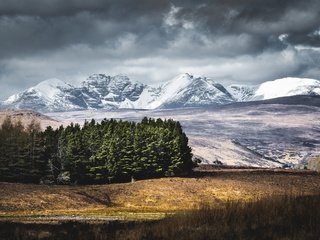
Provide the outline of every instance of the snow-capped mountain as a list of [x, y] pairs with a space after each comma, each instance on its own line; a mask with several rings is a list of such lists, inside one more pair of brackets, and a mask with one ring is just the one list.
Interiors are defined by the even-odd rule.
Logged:
[[263, 100], [281, 97], [287, 96], [302, 95], [320, 95], [320, 82], [319, 80], [304, 78], [284, 78], [266, 82], [258, 86], [254, 94], [251, 98], [251, 100]]
[[171, 80], [157, 87], [153, 87], [132, 81], [126, 76], [122, 75], [112, 76], [108, 76], [104, 74], [95, 74], [90, 76], [79, 86], [74, 86], [57, 79], [50, 79], [42, 82], [37, 85], [10, 97], [0, 104], [1, 108], [30, 109], [44, 112], [61, 111], [66, 111], [92, 109], [117, 109], [121, 108], [142, 109], [173, 108], [178, 108], [227, 104], [233, 102], [238, 102], [258, 100], [297, 95], [320, 95], [320, 81], [312, 79], [298, 78], [285, 78], [263, 83], [257, 86], [232, 85], [227, 88], [209, 78], [199, 76], [195, 76], [185, 73], [177, 76]]
[[233, 100], [231, 94], [220, 84], [212, 80], [212, 79], [200, 76], [195, 76], [188, 74], [182, 74], [177, 76], [177, 77], [166, 83], [161, 87], [161, 92], [159, 95], [148, 107], [152, 109], [162, 107], [160, 108], [165, 108], [188, 107], [209, 105], [216, 104], [226, 104], [234, 101]]

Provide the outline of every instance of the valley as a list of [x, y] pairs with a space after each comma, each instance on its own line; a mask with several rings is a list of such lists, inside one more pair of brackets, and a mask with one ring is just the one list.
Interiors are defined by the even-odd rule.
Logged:
[[[70, 112], [45, 113], [50, 117], [59, 121], [64, 124], [68, 124], [72, 122], [83, 124], [85, 120], [90, 120], [93, 118], [98, 121], [104, 118], [110, 118], [134, 121], [139, 121], [145, 116], [153, 118], [171, 118], [175, 120], [180, 121], [189, 139], [189, 143], [193, 150], [193, 154], [202, 160], [202, 163], [213, 163], [216, 159], [226, 165], [268, 167], [280, 167], [284, 164], [306, 164], [309, 158], [319, 153], [320, 147], [320, 110], [319, 106], [320, 98], [311, 96], [306, 105], [288, 104], [295, 101], [296, 97], [289, 97], [286, 103], [279, 104], [276, 100], [269, 102], [263, 102], [239, 103], [217, 107], [196, 108], [157, 110], [134, 110], [126, 109], [110, 111], [100, 110], [93, 110]], [[281, 99], [278, 101], [285, 101]]]
[[29, 124], [32, 119], [38, 121], [44, 130], [48, 125], [56, 128], [62, 125], [66, 126], [72, 122], [81, 124], [92, 119], [99, 121], [110, 118], [140, 122], [143, 117], [168, 119], [169, 118], [180, 121], [189, 139], [189, 143], [192, 148], [194, 156], [201, 160], [205, 164], [210, 164], [217, 160], [226, 165], [263, 167], [272, 168], [282, 167], [284, 163], [290, 167], [304, 168], [311, 157], [319, 155], [320, 147], [320, 97], [314, 96], [293, 96], [268, 100], [237, 103], [220, 106], [186, 108], [146, 110], [130, 109], [108, 110], [90, 110], [63, 112], [49, 112], [42, 114], [27, 110], [9, 110], [0, 112], [0, 124], [7, 115], [14, 120], [20, 119], [25, 124]]

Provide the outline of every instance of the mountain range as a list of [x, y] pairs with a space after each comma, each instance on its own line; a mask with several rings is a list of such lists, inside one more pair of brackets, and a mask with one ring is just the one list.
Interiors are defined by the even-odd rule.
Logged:
[[95, 74], [90, 76], [78, 86], [75, 86], [58, 79], [49, 79], [42, 82], [37, 85], [10, 97], [6, 100], [0, 103], [1, 108], [22, 109], [29, 109], [44, 112], [72, 111], [90, 109], [106, 109], [110, 110], [119, 109], [154, 109], [177, 108], [222, 105], [237, 102], [244, 102], [271, 99], [281, 97], [300, 95], [320, 95], [320, 80], [304, 78], [284, 78], [266, 82], [255, 86], [237, 85], [233, 85], [225, 87], [221, 84], [207, 77], [193, 75], [186, 73], [177, 76], [171, 80], [159, 86], [154, 87], [130, 80], [127, 76], [122, 75], [110, 76], [103, 74]]

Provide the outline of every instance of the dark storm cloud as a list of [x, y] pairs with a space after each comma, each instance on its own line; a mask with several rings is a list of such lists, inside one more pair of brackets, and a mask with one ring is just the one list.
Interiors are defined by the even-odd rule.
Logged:
[[53, 17], [74, 15], [80, 12], [89, 12], [104, 13], [111, 18], [123, 19], [125, 17], [129, 17], [139, 15], [151, 15], [169, 7], [169, 2], [164, 0], [136, 0], [132, 1], [124, 0], [89, 0], [29, 0], [25, 1], [19, 0], [2, 0], [0, 3], [0, 15], [18, 15], [39, 16], [46, 17], [50, 16]]
[[[179, 1], [183, 7], [179, 13], [179, 17], [200, 23], [202, 30], [206, 30], [212, 34], [218, 35], [225, 34], [241, 34], [246, 33], [254, 38], [254, 44], [253, 49], [259, 50], [263, 49], [263, 46], [270, 47], [279, 47], [278, 35], [285, 33], [290, 37], [288, 40], [293, 43], [312, 45], [319, 45], [319, 38], [315, 38], [309, 35], [315, 31], [320, 29], [320, 3], [316, 0], [307, 1], [295, 0], [290, 1], [268, 0], [269, 1], [261, 0], [233, 0], [235, 1], [208, 1], [196, 8], [194, 6], [194, 1]], [[294, 39], [300, 39], [295, 41]]]
[[[111, 73], [123, 73], [134, 77], [138, 80], [154, 82], [167, 79], [182, 71], [193, 71], [199, 74], [208, 74], [239, 82], [246, 80], [255, 83], [272, 78], [287, 76], [303, 76], [319, 78], [319, 52], [316, 48], [320, 46], [320, 4], [318, 0], [208, 0], [202, 1], [192, 0], [39, 0], [0, 0], [0, 83], [10, 78], [16, 89], [23, 88], [49, 77], [63, 77], [67, 79], [97, 71], [107, 71]], [[270, 61], [275, 65], [270, 65]]]
[[[0, 32], [1, 56], [20, 54], [28, 54], [35, 51], [55, 49], [76, 44], [86, 44], [94, 46], [105, 44], [112, 47], [124, 34], [129, 33], [137, 35], [137, 41], [152, 51], [164, 47], [173, 40], [181, 30], [182, 21], [188, 21], [196, 25], [195, 33], [204, 34], [210, 39], [221, 36], [229, 37], [241, 34], [246, 35], [250, 47], [243, 47], [243, 54], [250, 54], [259, 53], [267, 49], [281, 49], [286, 46], [277, 38], [281, 34], [287, 34], [289, 43], [319, 46], [319, 36], [312, 36], [313, 32], [319, 30], [320, 20], [319, 12], [320, 7], [316, 0], [314, 1], [289, 0], [285, 1], [273, 0], [269, 1], [253, 0], [200, 1], [194, 1], [141, 0], [129, 1], [119, 0], [115, 1], [107, 0], [73, 0], [69, 1], [61, 0], [1, 0], [0, 5]], [[170, 31], [165, 32], [163, 28], [163, 17], [169, 10], [172, 4], [180, 9], [174, 16], [178, 22]], [[234, 53], [224, 49], [226, 56]], [[242, 53], [238, 50], [236, 54]]]

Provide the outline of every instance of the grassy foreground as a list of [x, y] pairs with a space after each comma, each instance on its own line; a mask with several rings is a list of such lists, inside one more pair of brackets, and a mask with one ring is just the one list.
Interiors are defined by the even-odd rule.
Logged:
[[189, 178], [167, 178], [138, 181], [133, 183], [81, 186], [54, 186], [27, 184], [0, 183], [0, 239], [18, 239], [22, 240], [39, 239], [101, 239], [196, 239], [319, 239], [320, 233], [319, 223], [320, 219], [320, 175], [314, 172], [304, 171], [248, 171], [220, 171], [205, 173]]
[[312, 172], [292, 172], [288, 171], [276, 172], [241, 172], [216, 172], [202, 176], [187, 178], [167, 178], [138, 181], [133, 183], [81, 186], [56, 186], [8, 183], [0, 183], [0, 218], [9, 217], [64, 216], [101, 217], [116, 219], [158, 219], [163, 217], [167, 214], [188, 210], [199, 209], [202, 205], [219, 206], [227, 201], [241, 201], [246, 202], [274, 195], [302, 194], [307, 195], [314, 195], [320, 193], [320, 175]]
[[130, 239], [134, 240], [143, 239], [174, 239], [178, 240], [207, 239], [215, 239], [219, 240], [224, 239], [293, 239], [299, 240], [302, 239], [319, 239], [320, 235], [320, 230], [319, 226], [320, 220], [320, 210], [319, 206], [320, 200], [320, 195], [314, 196], [283, 196], [271, 197], [252, 202], [245, 203], [237, 201], [235, 202], [231, 201], [224, 204], [219, 208], [207, 206], [197, 210], [172, 216], [152, 225], [146, 224], [139, 226], [128, 231], [124, 234], [118, 236], [119, 239]]
[[106, 239], [149, 240], [169, 240], [173, 239], [178, 240], [196, 240], [201, 239], [205, 240], [242, 239], [273, 239], [282, 240], [289, 239], [293, 240], [308, 239], [319, 239], [320, 233], [319, 223], [320, 221], [320, 210], [319, 205], [320, 199], [320, 195], [306, 196], [296, 196], [289, 195], [285, 196], [276, 196], [249, 202], [235, 201], [227, 201], [219, 207], [204, 206], [200, 209], [196, 210], [185, 211], [157, 221], [145, 222], [134, 221], [124, 222], [119, 221], [97, 222], [66, 221], [53, 223], [14, 223], [4, 222], [0, 223], [0, 236], [5, 237], [2, 239], [18, 239], [22, 240], [39, 239], [53, 239], [57, 240], [64, 239], [97, 239], [102, 240]]

